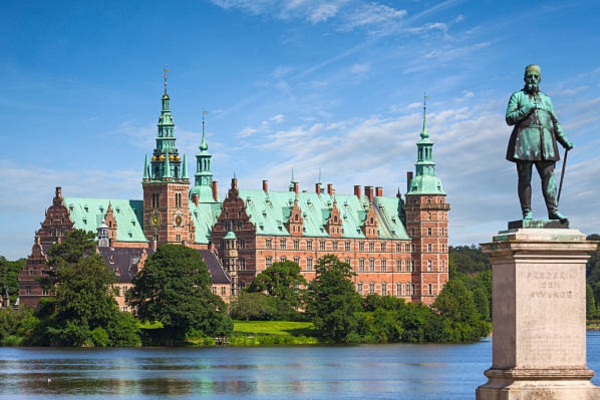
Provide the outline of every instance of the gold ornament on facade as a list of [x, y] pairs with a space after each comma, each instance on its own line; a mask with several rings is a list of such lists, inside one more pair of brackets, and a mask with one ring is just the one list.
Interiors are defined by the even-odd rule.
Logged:
[[176, 157], [175, 155], [175, 160], [178, 161], [180, 161], [181, 158], [178, 154]]
[[156, 156], [152, 156], [151, 160], [154, 161], [156, 161]]
[[160, 162], [161, 161], [164, 161], [165, 160], [165, 156], [161, 154], [159, 157]]
[[174, 156], [173, 155], [169, 155], [169, 160], [172, 161], [174, 160]]

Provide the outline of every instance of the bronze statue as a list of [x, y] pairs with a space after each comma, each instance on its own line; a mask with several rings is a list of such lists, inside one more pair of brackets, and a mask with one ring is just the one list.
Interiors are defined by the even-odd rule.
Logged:
[[557, 190], [554, 174], [555, 162], [560, 159], [558, 150], [557, 141], [568, 150], [573, 149], [573, 144], [565, 135], [556, 117], [550, 97], [538, 90], [541, 77], [541, 70], [539, 66], [534, 64], [526, 66], [524, 78], [525, 85], [523, 89], [512, 94], [507, 108], [506, 117], [507, 125], [515, 125], [509, 141], [506, 159], [516, 163], [518, 175], [518, 193], [524, 220], [533, 220], [531, 204], [531, 188], [532, 168], [534, 164], [542, 180], [542, 189], [550, 220], [559, 220], [565, 223], [568, 219], [558, 211]]

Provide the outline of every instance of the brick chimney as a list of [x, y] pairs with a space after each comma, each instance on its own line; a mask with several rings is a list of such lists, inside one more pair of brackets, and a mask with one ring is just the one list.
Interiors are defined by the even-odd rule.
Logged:
[[192, 201], [197, 207], [198, 205], [198, 194], [196, 193], [195, 192], [192, 196]]
[[299, 186], [298, 182], [293, 182], [293, 189], [296, 194], [298, 194], [299, 190]]
[[268, 193], [268, 180], [263, 180], [262, 183], [262, 190], [266, 193]]
[[318, 181], [315, 185], [315, 191], [318, 195], [319, 194], [321, 193], [321, 183], [319, 182]]
[[413, 173], [412, 171], [408, 171], [407, 174], [407, 194], [410, 190], [410, 184], [413, 178]]
[[217, 181], [213, 181], [212, 184], [212, 192], [213, 198], [215, 202], [219, 202], [218, 189], [218, 183]]
[[360, 201], [361, 197], [361, 186], [359, 185], [354, 185], [354, 194]]
[[374, 190], [373, 186], [365, 186], [365, 195], [371, 203], [373, 201], [374, 197]]
[[383, 197], [383, 188], [381, 187], [376, 187], [376, 196], [379, 197]]

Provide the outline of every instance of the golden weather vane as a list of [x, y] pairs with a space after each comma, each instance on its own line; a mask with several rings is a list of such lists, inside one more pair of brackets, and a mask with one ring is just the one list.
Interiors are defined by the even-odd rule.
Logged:
[[164, 85], [164, 93], [167, 94], [167, 88], [168, 72], [171, 72], [167, 69], [167, 65], [165, 63], [163, 71]]

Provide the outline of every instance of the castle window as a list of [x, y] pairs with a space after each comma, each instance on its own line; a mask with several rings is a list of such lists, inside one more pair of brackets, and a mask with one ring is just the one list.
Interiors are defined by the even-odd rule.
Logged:
[[370, 258], [369, 261], [369, 270], [371, 271], [375, 271], [375, 260], [374, 258]]
[[351, 249], [351, 243], [350, 241], [346, 241], [344, 244], [344, 250], [346, 251], [350, 251]]
[[387, 283], [382, 283], [381, 286], [381, 294], [382, 296], [386, 296], [387, 294]]
[[432, 295], [432, 293], [433, 295], [432, 284], [428, 284], [428, 295]]
[[272, 247], [272, 239], [266, 239], [266, 248], [271, 249]]
[[403, 260], [400, 259], [396, 260], [396, 270], [397, 272], [401, 272], [402, 270], [402, 261]]
[[374, 283], [370, 283], [369, 286], [369, 293], [371, 294], [375, 293], [375, 285]]
[[325, 240], [321, 240], [320, 242], [319, 240], [319, 248], [321, 251], [325, 251], [326, 249], [326, 244]]
[[223, 286], [221, 288], [221, 296], [226, 296], [226, 288], [227, 287]]
[[280, 248], [282, 249], [286, 249], [287, 245], [287, 240], [285, 239], [280, 239]]
[[427, 246], [427, 250], [428, 252], [432, 252], [433, 250], [432, 244], [428, 244]]
[[285, 262], [287, 259], [287, 257], [285, 256], [281, 256], [280, 258], [280, 262]]
[[180, 193], [175, 193], [175, 207], [180, 208], [182, 203], [182, 194]]
[[358, 283], [357, 285], [357, 289], [358, 293], [360, 293], [362, 296], [363, 292], [363, 285], [362, 283]]
[[346, 258], [344, 262], [350, 266], [351, 266], [351, 260], [350, 258]]
[[396, 243], [396, 252], [402, 252], [402, 244], [400, 243]]
[[432, 260], [427, 260], [427, 271], [430, 272], [432, 271]]
[[298, 263], [296, 264], [300, 264], [300, 257], [296, 256], [293, 258], [293, 262]]
[[364, 242], [359, 242], [359, 251], [364, 251], [365, 245], [364, 247]]
[[49, 294], [49, 292], [47, 288], [42, 288], [42, 295], [44, 296], [48, 296]]
[[369, 242], [369, 250], [370, 252], [374, 252], [375, 250], [375, 243], [373, 242]]
[[312, 271], [313, 269], [313, 258], [308, 257], [306, 261], [306, 270], [308, 271]]
[[241, 257], [239, 260], [239, 269], [242, 270], [246, 270], [246, 261], [244, 257]]
[[238, 243], [240, 249], [245, 249], [246, 247], [246, 241], [242, 239], [243, 240], [239, 240]]
[[397, 285], [396, 292], [397, 296], [402, 296], [402, 288], [403, 284], [401, 283], [397, 283]]
[[406, 291], [405, 289], [405, 294], [408, 296], [412, 295], [412, 285], [410, 283], [406, 283], [405, 287]]
[[442, 260], [441, 265], [441, 271], [444, 272], [445, 272], [445, 260]]
[[365, 268], [365, 260], [363, 259], [359, 259], [359, 272], [364, 272]]
[[151, 197], [151, 207], [154, 208], [158, 208], [159, 206], [159, 193], [153, 193]]
[[381, 271], [383, 272], [387, 272], [387, 260], [385, 259], [381, 259]]
[[300, 248], [300, 241], [297, 239], [293, 241], [293, 246], [294, 250], [299, 250]]
[[312, 250], [313, 248], [313, 244], [312, 240], [307, 240], [306, 242], [306, 246], [307, 250]]
[[333, 241], [332, 244], [332, 249], [333, 251], [337, 251], [338, 249], [338, 243], [337, 241]]
[[428, 236], [432, 236], [432, 228], [428, 227], [430, 228], [427, 228], [427, 232]]
[[217, 288], [216, 286], [212, 286], [212, 292], [213, 294], [217, 294]]
[[176, 241], [179, 242], [181, 241], [181, 236], [182, 235], [178, 234], [176, 236]]
[[381, 244], [381, 252], [386, 252], [386, 247], [387, 247], [385, 242], [384, 242], [382, 243]]
[[414, 260], [410, 260], [410, 271], [408, 272], [414, 272], [415, 266]]
[[266, 256], [266, 266], [267, 268], [272, 266], [273, 262], [272, 257], [268, 256], [267, 258]]

